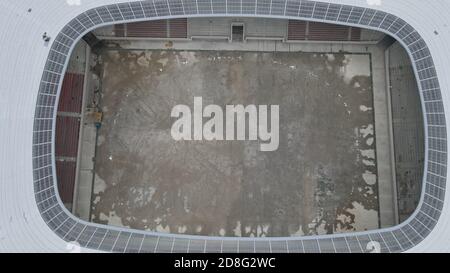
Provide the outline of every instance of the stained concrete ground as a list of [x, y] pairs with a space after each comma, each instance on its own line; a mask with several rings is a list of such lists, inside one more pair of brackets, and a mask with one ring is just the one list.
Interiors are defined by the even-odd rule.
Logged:
[[[104, 120], [98, 136], [95, 164], [95, 176], [91, 218], [93, 222], [153, 231], [200, 235], [237, 236], [293, 236], [369, 230], [379, 228], [379, 213], [372, 84], [370, 69], [370, 54], [336, 54], [189, 51], [144, 51], [106, 50], [101, 55], [96, 70], [102, 74], [102, 99], [100, 104], [104, 113]], [[280, 147], [275, 152], [260, 152], [258, 141], [220, 141], [206, 142], [174, 141], [169, 133], [174, 120], [170, 116], [172, 107], [179, 104], [193, 105], [193, 96], [202, 96], [204, 104], [217, 104], [223, 107], [230, 104], [280, 105]]]

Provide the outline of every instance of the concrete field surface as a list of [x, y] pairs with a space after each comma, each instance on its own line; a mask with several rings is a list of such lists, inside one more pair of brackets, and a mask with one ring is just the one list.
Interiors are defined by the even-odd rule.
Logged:
[[[255, 237], [295, 236], [371, 230], [379, 228], [379, 210], [371, 65], [371, 54], [366, 54], [278, 52], [274, 53], [256, 52], [133, 50], [102, 50], [95, 70], [100, 74], [102, 85], [100, 106], [103, 112], [103, 123], [98, 132], [95, 162], [95, 176], [92, 200], [91, 222], [146, 230], [180, 234]], [[203, 97], [203, 105], [216, 104], [225, 109], [225, 105], [279, 105], [279, 148], [274, 152], [260, 152], [260, 141], [174, 141], [171, 135], [171, 128], [176, 119], [170, 117], [173, 106], [184, 104], [193, 109], [194, 97]]]

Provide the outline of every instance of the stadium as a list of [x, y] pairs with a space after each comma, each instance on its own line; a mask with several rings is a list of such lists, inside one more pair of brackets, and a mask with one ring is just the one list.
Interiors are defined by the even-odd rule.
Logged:
[[2, 25], [1, 114], [0, 252], [67, 252], [76, 247], [83, 252], [160, 253], [287, 253], [448, 252], [450, 211], [446, 184], [448, 155], [446, 124], [449, 55], [445, 47], [450, 40], [446, 12], [450, 7], [446, 1], [385, 0], [381, 1], [349, 0], [155, 0], [149, 1], [79, 0], [53, 1], [38, 3], [31, 1], [4, 1], [0, 4]]

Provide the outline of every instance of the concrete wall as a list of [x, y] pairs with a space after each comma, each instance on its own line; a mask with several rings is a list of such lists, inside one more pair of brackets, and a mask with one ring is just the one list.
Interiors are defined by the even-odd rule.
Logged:
[[234, 22], [239, 22], [244, 24], [245, 28], [245, 35], [248, 37], [285, 37], [287, 28], [287, 20], [268, 19], [258, 18], [193, 18], [188, 20], [188, 24], [189, 36], [230, 36], [231, 28], [231, 24]]
[[361, 29], [361, 41], [379, 41], [383, 38], [385, 34], [381, 32], [365, 29]]

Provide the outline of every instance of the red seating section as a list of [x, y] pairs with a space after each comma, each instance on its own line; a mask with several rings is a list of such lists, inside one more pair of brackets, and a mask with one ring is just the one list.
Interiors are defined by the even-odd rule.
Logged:
[[321, 41], [361, 41], [361, 29], [352, 27], [330, 24], [314, 22], [309, 22], [294, 20], [290, 20], [288, 24], [288, 40], [298, 40]]
[[62, 112], [81, 113], [82, 101], [83, 89], [84, 79], [84, 75], [73, 73], [66, 73], [63, 82], [62, 90], [61, 91], [59, 103], [58, 112]]
[[290, 20], [288, 24], [288, 40], [306, 40], [306, 36], [307, 22], [303, 21], [294, 20]]
[[62, 161], [56, 161], [56, 168], [58, 183], [58, 189], [61, 200], [66, 204], [71, 204], [73, 201], [74, 188], [76, 172], [76, 162]]
[[84, 80], [84, 75], [75, 73], [66, 73], [63, 82], [60, 97], [56, 122], [56, 135], [55, 144], [56, 168], [59, 193], [62, 201], [66, 204], [72, 204], [74, 192], [77, 161], [80, 127], [80, 115], [82, 111], [83, 92]]
[[68, 117], [58, 116], [56, 126], [56, 142], [55, 146], [56, 152], [56, 157], [69, 157], [76, 158], [77, 156], [80, 125], [79, 118], [75, 117]]
[[182, 19], [162, 20], [149, 21], [141, 22], [115, 25], [115, 36], [118, 37], [141, 38], [187, 38], [187, 18], [180, 18]]

